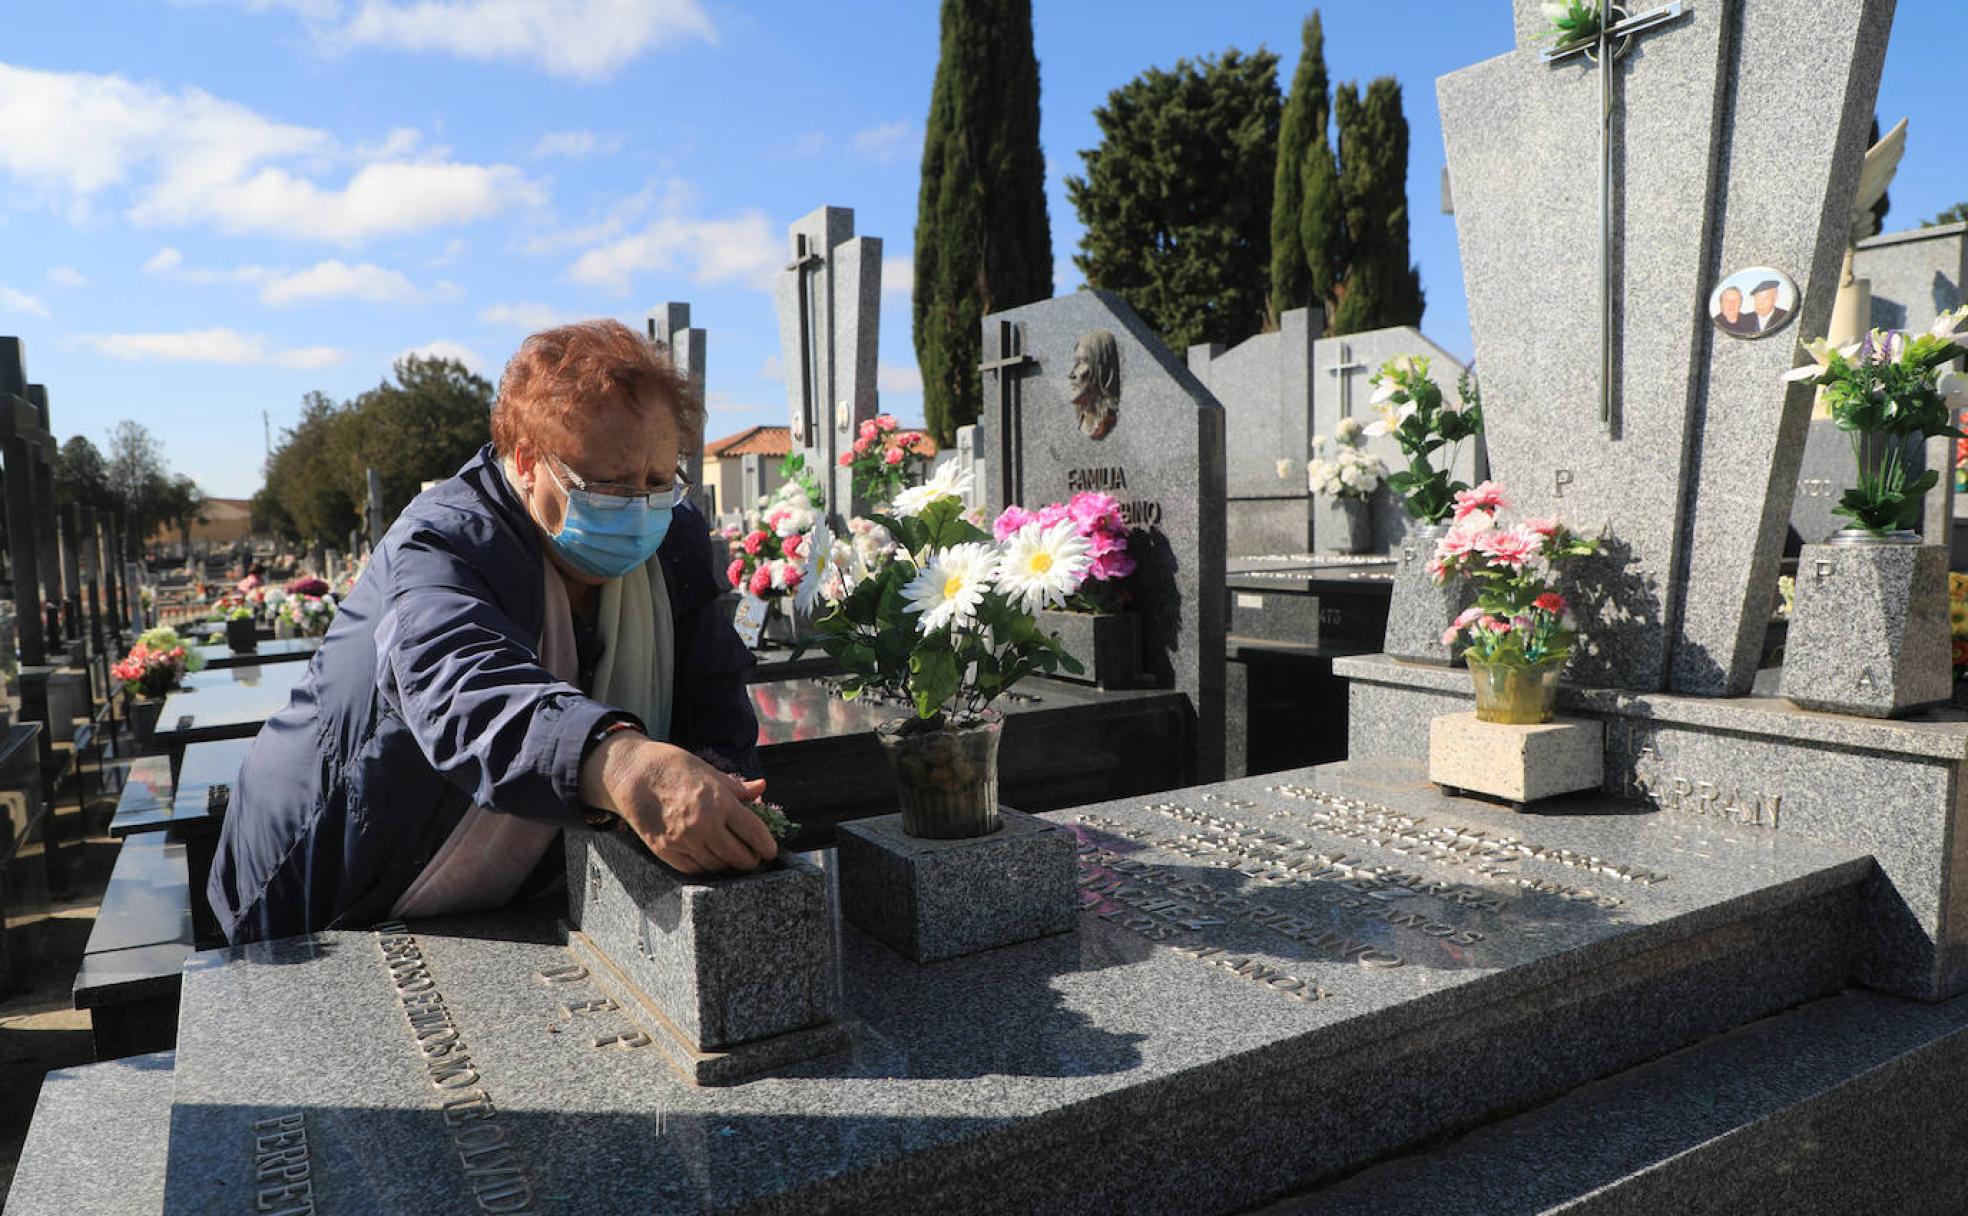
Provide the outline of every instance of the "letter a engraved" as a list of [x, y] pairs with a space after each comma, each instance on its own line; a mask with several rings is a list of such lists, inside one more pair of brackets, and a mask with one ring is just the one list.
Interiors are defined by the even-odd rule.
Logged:
[[1857, 691], [1867, 693], [1873, 693], [1876, 687], [1872, 673], [1869, 668], [1864, 668], [1859, 674], [1856, 684]]

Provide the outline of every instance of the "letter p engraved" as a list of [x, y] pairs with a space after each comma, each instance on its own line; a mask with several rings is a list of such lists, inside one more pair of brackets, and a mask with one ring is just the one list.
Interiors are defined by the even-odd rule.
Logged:
[[1573, 471], [1568, 469], [1559, 469], [1554, 471], [1554, 497], [1564, 498], [1567, 487], [1573, 484], [1575, 477]]

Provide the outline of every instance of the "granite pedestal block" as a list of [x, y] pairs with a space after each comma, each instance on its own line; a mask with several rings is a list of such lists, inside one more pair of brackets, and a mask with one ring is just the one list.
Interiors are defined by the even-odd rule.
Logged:
[[[827, 905], [825, 876], [809, 862], [786, 854], [757, 873], [685, 877], [654, 859], [640, 842], [624, 834], [569, 833], [567, 839], [569, 920], [658, 1011], [693, 1053], [721, 1053], [834, 1021], [837, 1006], [838, 960]], [[839, 1045], [834, 1039], [815, 1039], [815, 1048]]]
[[1474, 712], [1438, 716], [1430, 723], [1429, 780], [1451, 791], [1473, 792], [1520, 805], [1563, 794], [1599, 789], [1603, 778], [1604, 724], [1594, 720], [1560, 719], [1542, 725], [1514, 725], [1480, 721]]
[[1091, 684], [1103, 689], [1129, 689], [1139, 685], [1141, 672], [1141, 617], [1131, 613], [1090, 613], [1044, 610], [1037, 615], [1041, 632], [1058, 636], [1064, 649], [1085, 667], [1084, 675], [1075, 676], [1061, 669], [1055, 677], [1072, 682]]
[[1953, 685], [1948, 612], [1948, 549], [1944, 545], [1860, 544], [1806, 545], [1800, 553], [1794, 606], [1788, 632], [1781, 693], [1804, 708], [1872, 717], [1896, 717], [1950, 700]]
[[843, 824], [837, 838], [843, 916], [847, 921], [916, 962], [933, 962], [1072, 930], [1075, 922], [1074, 838], [1060, 826], [1016, 811], [1001, 810], [1002, 828], [989, 836], [957, 840], [920, 839], [903, 833], [900, 814]]
[[1438, 587], [1426, 569], [1441, 533], [1419, 528], [1410, 532], [1398, 551], [1383, 648], [1384, 652], [1402, 661], [1448, 667], [1460, 662], [1451, 645], [1443, 643], [1443, 635], [1455, 618], [1475, 600], [1475, 589], [1468, 580], [1456, 580]]

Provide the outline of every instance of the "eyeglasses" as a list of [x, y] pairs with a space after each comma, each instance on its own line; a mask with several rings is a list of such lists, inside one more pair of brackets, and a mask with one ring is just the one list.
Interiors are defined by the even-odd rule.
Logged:
[[559, 482], [561, 477], [553, 472], [556, 465], [574, 490], [592, 494], [595, 507], [606, 510], [619, 510], [640, 503], [651, 509], [674, 506], [682, 502], [691, 486], [680, 468], [671, 481], [652, 486], [634, 485], [587, 480], [575, 472], [563, 459], [551, 453], [544, 453], [550, 474]]

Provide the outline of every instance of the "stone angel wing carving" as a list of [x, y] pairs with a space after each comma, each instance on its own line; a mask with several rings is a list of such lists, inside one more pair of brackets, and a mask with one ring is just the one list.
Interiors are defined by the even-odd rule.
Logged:
[[1873, 210], [1892, 182], [1905, 150], [1908, 121], [1904, 117], [1866, 153], [1853, 211], [1849, 238], [1853, 244], [1877, 234]]

